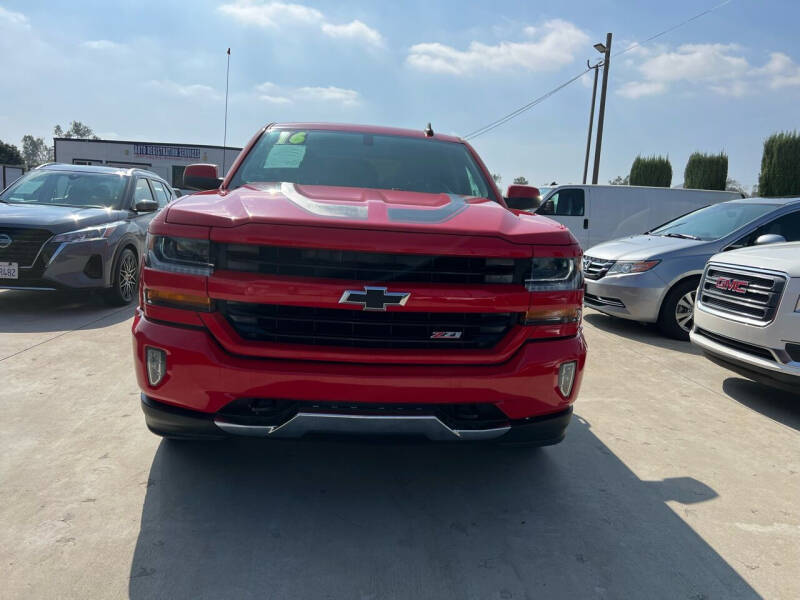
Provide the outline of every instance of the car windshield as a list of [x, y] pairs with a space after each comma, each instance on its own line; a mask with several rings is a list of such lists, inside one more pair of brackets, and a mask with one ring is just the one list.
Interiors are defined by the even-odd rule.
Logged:
[[777, 207], [773, 204], [729, 202], [725, 202], [703, 208], [673, 220], [651, 231], [653, 235], [677, 237], [707, 241], [720, 239], [730, 234], [761, 216], [772, 211]]
[[312, 130], [276, 130], [265, 133], [248, 154], [235, 174], [231, 184], [233, 188], [252, 182], [288, 182], [300, 184], [385, 189], [431, 193], [448, 193], [494, 199], [484, 176], [465, 145], [460, 143], [437, 140], [365, 133]]
[[128, 177], [124, 175], [70, 171], [56, 171], [39, 170], [30, 172], [15, 182], [0, 196], [0, 200], [14, 204], [58, 205], [85, 208], [120, 208]]

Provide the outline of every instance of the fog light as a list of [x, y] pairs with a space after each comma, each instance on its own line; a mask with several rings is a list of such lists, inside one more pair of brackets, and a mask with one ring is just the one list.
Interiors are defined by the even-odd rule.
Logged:
[[150, 347], [146, 347], [146, 359], [148, 380], [151, 386], [156, 386], [162, 380], [166, 373], [166, 353], [162, 350]]
[[558, 377], [558, 388], [562, 395], [566, 398], [570, 396], [572, 389], [577, 366], [577, 361], [569, 361], [571, 362], [562, 363], [559, 368]]

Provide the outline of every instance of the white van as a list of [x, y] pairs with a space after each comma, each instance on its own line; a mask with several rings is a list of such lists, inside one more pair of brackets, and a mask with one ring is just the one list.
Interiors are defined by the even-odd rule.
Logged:
[[634, 186], [598, 185], [562, 185], [550, 189], [544, 197], [540, 206], [531, 212], [550, 218], [567, 226], [584, 249], [612, 239], [643, 233], [684, 214], [709, 205], [744, 197], [740, 192], [698, 190], [690, 189]]

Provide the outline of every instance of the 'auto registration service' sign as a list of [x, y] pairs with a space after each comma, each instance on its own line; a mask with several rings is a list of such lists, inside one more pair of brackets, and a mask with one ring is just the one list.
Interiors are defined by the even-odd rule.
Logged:
[[201, 153], [199, 148], [146, 144], [134, 144], [134, 154], [137, 156], [143, 156], [168, 159], [182, 159], [193, 160], [200, 159]]

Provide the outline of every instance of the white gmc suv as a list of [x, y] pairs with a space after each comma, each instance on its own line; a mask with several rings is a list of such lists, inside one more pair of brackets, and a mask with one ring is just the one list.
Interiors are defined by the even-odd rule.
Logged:
[[800, 242], [793, 242], [752, 247], [716, 254], [709, 260], [698, 288], [691, 341], [700, 348], [709, 359], [750, 379], [800, 394]]

